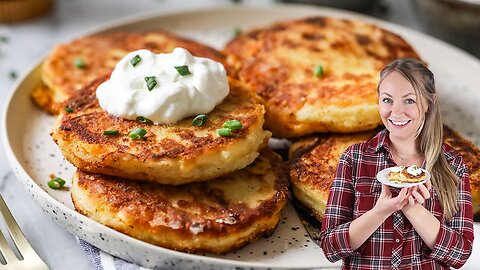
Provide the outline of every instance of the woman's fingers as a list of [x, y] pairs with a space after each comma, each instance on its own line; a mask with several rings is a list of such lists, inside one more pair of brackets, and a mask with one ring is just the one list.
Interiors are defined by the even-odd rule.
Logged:
[[413, 196], [410, 195], [408, 198], [408, 204], [410, 205], [414, 205], [415, 203], [415, 198], [414, 200]]
[[430, 180], [426, 182], [425, 185], [428, 190], [431, 190], [432, 189], [432, 185]]
[[421, 194], [417, 191], [413, 191], [415, 192], [412, 192], [412, 195], [419, 204], [423, 204], [425, 201]]
[[382, 184], [382, 189], [381, 193], [382, 193], [387, 196], [390, 196], [391, 195], [390, 188], [388, 185]]
[[427, 187], [424, 185], [420, 185], [418, 189], [418, 190], [422, 196], [425, 200], [430, 198], [430, 193], [428, 187]]

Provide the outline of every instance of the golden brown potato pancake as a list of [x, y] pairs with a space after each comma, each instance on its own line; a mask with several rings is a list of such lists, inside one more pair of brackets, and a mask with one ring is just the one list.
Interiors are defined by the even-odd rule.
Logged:
[[[202, 127], [192, 126], [192, 117], [184, 119], [174, 124], [164, 125], [147, 124], [110, 115], [100, 107], [95, 95], [97, 86], [108, 78], [102, 78], [75, 93], [64, 105], [74, 111], [70, 113], [65, 111], [59, 115], [52, 136], [67, 160], [80, 169], [89, 172], [118, 176], [126, 178], [175, 185], [199, 181], [205, 181], [245, 167], [254, 161], [258, 154], [258, 150], [265, 146], [272, 133], [263, 130], [264, 118], [264, 106], [260, 103], [261, 99], [254, 93], [244, 88], [240, 82], [230, 79], [230, 92], [223, 102], [208, 114], [208, 121]], [[239, 120], [243, 126], [230, 137], [222, 137], [217, 134], [217, 129], [221, 128], [227, 120]], [[141, 140], [135, 140], [129, 137], [129, 133], [136, 128], [143, 128], [148, 132]], [[112, 136], [102, 135], [105, 130], [118, 130], [120, 134]]]
[[170, 53], [176, 47], [186, 48], [192, 55], [210, 58], [223, 64], [227, 69], [223, 55], [214, 49], [194, 41], [163, 31], [152, 31], [150, 32], [123, 32], [103, 33], [76, 39], [68, 43], [62, 44], [54, 48], [53, 52], [46, 58], [42, 66], [42, 80], [45, 85], [33, 91], [31, 95], [33, 99], [42, 109], [55, 114], [62, 110], [58, 105], [78, 90], [99, 77], [110, 74], [117, 62], [130, 52], [141, 49], [147, 49], [156, 53]]
[[[227, 56], [227, 61], [238, 73], [238, 77], [266, 100], [266, 128], [272, 131], [275, 137], [296, 137], [317, 132], [339, 132], [343, 133], [370, 130], [381, 124], [378, 108], [377, 86], [379, 74], [385, 65], [395, 59], [402, 57], [419, 58], [413, 48], [400, 36], [374, 25], [361, 21], [323, 17], [313, 17], [302, 19], [279, 22], [268, 27], [251, 30], [235, 38], [226, 45], [224, 51]], [[324, 74], [314, 70], [321, 65]]]
[[211, 181], [176, 186], [134, 182], [113, 177], [79, 171], [75, 174], [72, 189], [72, 198], [77, 211], [109, 227], [144, 241], [167, 248], [188, 252], [196, 252], [225, 253], [239, 248], [261, 236], [271, 234], [275, 229], [280, 217], [282, 209], [286, 202], [288, 193], [288, 181], [280, 157], [267, 148], [251, 165], [241, 170]]

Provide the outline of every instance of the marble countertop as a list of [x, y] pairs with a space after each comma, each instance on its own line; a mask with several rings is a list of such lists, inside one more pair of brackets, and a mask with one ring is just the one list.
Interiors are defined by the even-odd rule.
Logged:
[[[13, 89], [14, 84], [28, 71], [30, 67], [46, 54], [58, 43], [68, 41], [87, 29], [108, 21], [131, 15], [155, 11], [168, 12], [223, 5], [233, 5], [235, 1], [219, 0], [199, 0], [195, 1], [179, 0], [139, 0], [135, 1], [125, 0], [57, 0], [54, 10], [44, 17], [30, 21], [14, 24], [0, 24], [0, 37], [6, 37], [0, 40], [0, 105], [3, 110], [7, 98]], [[67, 232], [40, 209], [20, 186], [8, 164], [2, 144], [0, 154], [0, 191], [30, 243], [51, 269], [94, 269], [93, 265], [79, 245], [75, 237]], [[385, 0], [366, 14], [425, 32], [418, 19], [414, 14], [410, 1]], [[242, 1], [241, 4], [260, 5], [268, 5], [275, 1], [253, 1]], [[471, 260], [461, 269], [474, 269], [475, 262]], [[478, 257], [480, 252], [474, 251], [473, 257]]]

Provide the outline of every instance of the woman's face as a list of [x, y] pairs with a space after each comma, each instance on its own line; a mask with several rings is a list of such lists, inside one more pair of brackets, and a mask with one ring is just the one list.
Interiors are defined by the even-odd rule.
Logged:
[[393, 71], [383, 80], [379, 87], [379, 109], [381, 118], [383, 123], [390, 133], [390, 137], [402, 140], [415, 139], [415, 135], [423, 120], [426, 109], [426, 105], [424, 111], [420, 111], [421, 104], [426, 104], [426, 102], [416, 95], [413, 86], [400, 73]]

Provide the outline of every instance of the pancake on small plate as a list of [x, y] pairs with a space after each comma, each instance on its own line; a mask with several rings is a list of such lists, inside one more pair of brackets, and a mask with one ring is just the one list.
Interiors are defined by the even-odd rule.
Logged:
[[175, 47], [181, 47], [186, 49], [195, 56], [207, 57], [223, 64], [228, 71], [224, 57], [221, 53], [212, 48], [194, 41], [163, 31], [151, 31], [149, 32], [121, 32], [103, 33], [76, 39], [72, 41], [58, 46], [48, 55], [43, 63], [41, 76], [44, 85], [33, 91], [31, 95], [36, 104], [43, 109], [51, 113], [56, 114], [64, 108], [59, 107], [60, 103], [67, 99], [78, 90], [99, 77], [110, 74], [117, 62], [130, 52], [142, 49], [147, 49], [155, 53], [170, 53]]
[[[230, 92], [223, 102], [208, 114], [208, 121], [202, 126], [192, 126], [192, 116], [173, 124], [156, 124], [140, 123], [134, 120], [128, 120], [110, 115], [100, 107], [95, 94], [97, 86], [108, 78], [107, 77], [96, 80], [88, 86], [77, 92], [63, 104], [73, 112], [62, 112], [59, 116], [52, 134], [53, 139], [57, 143], [66, 159], [81, 170], [85, 171], [159, 183], [176, 185], [199, 181], [205, 181], [244, 168], [257, 158], [259, 149], [265, 147], [271, 133], [263, 130], [264, 118], [264, 107], [256, 94], [248, 90], [239, 81], [229, 80]], [[231, 137], [218, 136], [217, 131], [226, 121], [235, 119], [242, 123], [242, 127], [233, 133]], [[140, 140], [135, 140], [129, 137], [129, 133], [136, 128], [144, 128], [147, 134]], [[107, 136], [102, 133], [109, 130], [118, 130], [118, 135]]]
[[141, 240], [164, 247], [185, 252], [194, 252], [225, 253], [239, 248], [261, 236], [271, 234], [275, 229], [288, 196], [288, 182], [281, 158], [271, 150], [265, 149], [252, 165], [243, 169], [207, 182], [189, 184], [176, 186], [128, 181], [115, 177], [87, 173], [79, 170], [74, 177], [72, 188], [72, 199], [77, 211], [107, 226]]
[[[292, 144], [290, 151], [290, 181], [292, 185], [293, 193], [297, 201], [306, 206], [317, 219], [322, 220], [328, 198], [330, 188], [332, 184], [339, 158], [348, 146], [368, 140], [376, 134], [378, 130], [369, 132], [350, 134], [331, 134], [306, 138]], [[474, 144], [467, 140], [447, 126], [444, 126], [444, 142], [448, 144], [461, 154], [469, 170], [474, 210], [474, 214], [480, 210], [480, 150]]]
[[324, 17], [312, 17], [303, 19], [280, 22], [267, 27], [251, 30], [231, 40], [224, 49], [228, 62], [236, 71], [240, 80], [244, 82], [266, 100], [266, 129], [271, 130], [275, 137], [297, 137], [318, 132], [339, 132], [343, 133], [370, 130], [382, 124], [378, 111], [377, 85], [380, 72], [384, 66], [393, 60], [402, 57], [419, 58], [414, 49], [401, 37], [377, 26], [361, 21]]
[[[423, 181], [427, 179], [427, 174], [425, 170], [414, 165], [406, 167], [407, 166], [396, 166], [392, 168], [390, 168], [390, 172], [388, 174], [388, 180], [393, 182], [396, 183], [418, 183]], [[418, 171], [419, 173], [417, 174], [413, 174]]]

